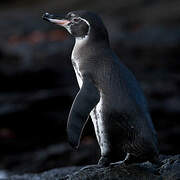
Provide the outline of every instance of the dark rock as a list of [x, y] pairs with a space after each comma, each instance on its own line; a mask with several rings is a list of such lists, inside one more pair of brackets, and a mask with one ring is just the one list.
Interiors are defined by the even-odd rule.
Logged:
[[35, 151], [27, 152], [13, 155], [7, 155], [2, 158], [1, 159], [1, 164], [2, 164], [0, 168], [6, 169], [10, 172], [14, 174], [35, 173], [37, 173], [45, 171], [49, 169], [52, 169], [65, 166], [70, 166], [73, 164], [77, 166], [80, 165], [85, 165], [87, 161], [88, 162], [92, 164], [92, 163], [96, 163], [98, 159], [98, 155], [97, 146], [96, 142], [92, 140], [89, 140], [89, 144], [84, 144], [83, 142], [78, 151], [72, 149], [68, 143], [64, 143], [53, 145]]
[[63, 168], [55, 169], [42, 173], [38, 174], [30, 174], [18, 175], [14, 175], [9, 178], [9, 180], [61, 180], [66, 179], [64, 178], [68, 175], [67, 174], [75, 173], [74, 172], [79, 170], [82, 167], [67, 167]]
[[84, 179], [93, 180], [122, 180], [141, 180], [162, 180], [160, 179], [167, 180], [179, 180], [180, 178], [180, 155], [177, 155], [173, 156], [166, 156], [162, 157], [162, 165], [161, 167], [157, 167], [148, 162], [139, 164], [134, 164], [126, 166], [117, 165], [117, 166], [112, 167], [100, 168], [96, 165], [82, 168], [80, 167], [73, 167], [61, 168], [48, 171], [38, 174], [13, 175], [8, 179], [13, 180], [57, 180], [63, 179], [70, 180], [80, 180]]

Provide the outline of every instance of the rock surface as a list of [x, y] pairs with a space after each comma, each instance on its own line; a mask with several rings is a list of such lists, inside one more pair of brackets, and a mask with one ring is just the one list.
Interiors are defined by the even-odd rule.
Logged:
[[162, 167], [156, 167], [150, 163], [148, 162], [139, 164], [135, 164], [129, 165], [125, 167], [120, 165], [117, 165], [113, 167], [100, 168], [96, 165], [87, 167], [71, 167], [55, 169], [44, 172], [43, 173], [35, 174], [14, 175], [9, 178], [9, 180], [64, 180], [86, 180], [84, 179], [93, 180], [133, 180], [168, 180], [179, 180], [180, 178], [180, 155], [176, 155], [172, 156], [161, 156], [162, 163]]

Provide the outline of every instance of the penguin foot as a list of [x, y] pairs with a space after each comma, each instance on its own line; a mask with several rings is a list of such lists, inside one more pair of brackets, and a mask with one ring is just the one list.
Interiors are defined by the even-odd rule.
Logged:
[[121, 166], [119, 167], [125, 168], [127, 166], [130, 155], [128, 152], [124, 160], [122, 161], [120, 161], [113, 163], [110, 164], [110, 167]]
[[117, 161], [119, 162], [111, 163], [110, 162], [110, 167], [114, 167], [119, 166], [123, 168], [125, 168], [127, 166], [125, 162], [123, 161]]
[[110, 159], [107, 157], [102, 156], [99, 160], [98, 165], [102, 167], [108, 167], [110, 164]]
[[85, 170], [90, 170], [94, 169], [101, 168], [101, 166], [97, 164], [93, 165], [88, 165], [80, 169], [80, 171]]

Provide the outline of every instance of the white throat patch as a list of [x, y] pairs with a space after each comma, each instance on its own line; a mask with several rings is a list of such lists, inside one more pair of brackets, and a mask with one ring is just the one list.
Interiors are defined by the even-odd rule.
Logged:
[[80, 59], [78, 52], [79, 49], [87, 42], [89, 33], [90, 31], [90, 25], [88, 21], [80, 17], [80, 19], [84, 21], [89, 27], [89, 29], [87, 35], [83, 37], [76, 37], [75, 39], [75, 43], [72, 53], [71, 58], [74, 64], [74, 66], [73, 64], [76, 75], [78, 83], [80, 88], [82, 87], [83, 81], [82, 76], [80, 70], [80, 64], [79, 64], [80, 62], [79, 57]]

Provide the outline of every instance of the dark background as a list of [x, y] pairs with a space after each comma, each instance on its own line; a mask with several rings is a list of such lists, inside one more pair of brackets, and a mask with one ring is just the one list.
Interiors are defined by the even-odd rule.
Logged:
[[5, 169], [13, 173], [38, 172], [57, 167], [90, 164], [97, 162], [99, 155], [99, 149], [94, 135], [94, 131], [91, 122], [89, 121], [84, 131], [81, 145], [79, 151], [73, 150], [67, 142], [66, 133], [66, 124], [68, 115], [73, 99], [78, 91], [78, 87], [73, 69], [71, 63], [70, 56], [74, 41], [63, 29], [42, 20], [41, 15], [46, 12], [59, 14], [73, 10], [84, 9], [97, 12], [103, 19], [109, 32], [112, 47], [121, 59], [133, 72], [139, 81], [148, 100], [151, 114], [154, 124], [158, 134], [160, 145], [160, 150], [162, 154], [178, 154], [180, 151], [179, 141], [180, 135], [180, 58], [180, 0], [171, 1], [167, 0], [125, 0], [107, 1], [101, 0], [97, 1], [93, 0], [89, 1], [77, 0], [53, 0], [49, 1], [45, 0], [26, 0], [22, 1], [14, 0], [1, 0], [0, 5], [0, 169]]

